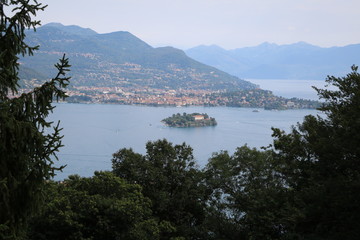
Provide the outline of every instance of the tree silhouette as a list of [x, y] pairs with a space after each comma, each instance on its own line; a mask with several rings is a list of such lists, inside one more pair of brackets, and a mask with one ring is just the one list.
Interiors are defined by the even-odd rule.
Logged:
[[27, 93], [17, 96], [18, 88], [19, 55], [32, 55], [39, 46], [31, 47], [25, 43], [26, 29], [35, 29], [41, 22], [33, 19], [37, 12], [44, 10], [45, 6], [35, 0], [1, 0], [0, 5], [0, 155], [0, 239], [21, 239], [24, 234], [28, 218], [41, 207], [42, 190], [47, 180], [51, 179], [59, 168], [53, 166], [56, 153], [62, 145], [59, 123], [55, 125], [51, 122], [46, 121], [46, 117], [54, 110], [53, 99], [59, 100], [67, 97], [64, 88], [68, 85], [69, 77], [65, 76], [70, 66], [65, 56], [55, 66], [58, 71], [57, 75], [49, 81]]

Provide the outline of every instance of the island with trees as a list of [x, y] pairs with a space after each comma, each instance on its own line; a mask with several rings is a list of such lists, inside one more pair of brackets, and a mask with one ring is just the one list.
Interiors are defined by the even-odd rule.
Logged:
[[196, 113], [188, 114], [184, 112], [182, 115], [180, 113], [174, 114], [170, 117], [163, 119], [162, 122], [171, 127], [199, 127], [212, 126], [216, 126], [217, 124], [215, 118], [209, 117], [206, 113], [204, 114]]

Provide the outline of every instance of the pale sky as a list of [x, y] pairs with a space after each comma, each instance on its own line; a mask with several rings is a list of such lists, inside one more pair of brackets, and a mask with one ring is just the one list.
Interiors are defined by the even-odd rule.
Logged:
[[45, 12], [39, 13], [38, 18], [44, 24], [51, 22], [57, 22], [67, 25], [76, 25], [94, 30], [99, 33], [107, 33], [117, 31], [128, 31], [154, 47], [169, 46], [185, 49], [201, 45], [210, 45], [215, 44], [227, 49], [231, 49], [249, 46], [255, 46], [264, 42], [280, 44], [289, 44], [304, 41], [318, 46], [329, 47], [360, 43], [360, 0], [355, 0], [40, 0], [38, 1], [49, 5]]

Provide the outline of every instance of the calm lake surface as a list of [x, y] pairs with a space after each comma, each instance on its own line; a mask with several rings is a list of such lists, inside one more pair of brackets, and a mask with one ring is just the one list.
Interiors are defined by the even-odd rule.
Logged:
[[294, 97], [313, 100], [318, 100], [317, 92], [311, 87], [314, 86], [320, 88], [324, 88], [325, 80], [286, 80], [282, 79], [280, 80], [274, 79], [268, 80], [270, 79], [246, 79], [249, 81], [260, 86], [260, 88], [270, 90], [276, 95], [281, 96], [288, 98]]
[[[61, 120], [64, 147], [60, 151], [58, 155], [60, 161], [56, 165], [67, 165], [63, 172], [58, 174], [55, 179], [62, 179], [71, 174], [78, 174], [82, 176], [92, 176], [95, 170], [110, 170], [112, 154], [122, 148], [133, 148], [134, 152], [145, 153], [145, 144], [149, 141], [153, 141], [164, 138], [175, 144], [188, 143], [194, 150], [194, 156], [200, 167], [205, 166], [212, 153], [227, 149], [231, 154], [240, 146], [246, 144], [251, 147], [257, 147], [266, 146], [272, 143], [271, 127], [276, 127], [287, 131], [298, 122], [302, 122], [305, 115], [319, 113], [315, 110], [266, 111], [258, 108], [258, 112], [253, 112], [254, 108], [205, 107], [186, 107], [182, 108], [172, 107], [155, 107], [100, 104], [64, 104], [58, 104], [50, 118], [52, 120]], [[196, 112], [205, 113], [217, 119], [218, 125], [214, 127], [192, 128], [170, 128], [161, 123], [161, 120], [174, 114], [183, 112], [190, 113]], [[308, 92], [313, 91], [309, 85]]]

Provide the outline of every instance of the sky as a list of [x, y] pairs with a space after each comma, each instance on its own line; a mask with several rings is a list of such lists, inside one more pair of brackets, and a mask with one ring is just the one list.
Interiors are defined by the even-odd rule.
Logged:
[[169, 46], [186, 49], [200, 45], [217, 45], [226, 49], [232, 49], [258, 45], [264, 42], [280, 44], [289, 44], [301, 41], [323, 47], [343, 46], [360, 43], [360, 19], [359, 14], [360, 0], [100, 0], [38, 0], [48, 6], [45, 11], [38, 14], [37, 18], [44, 24], [52, 22], [57, 22], [67, 25], [76, 25], [86, 28], [90, 28], [99, 33], [106, 33], [118, 31], [128, 31], [154, 47]]

